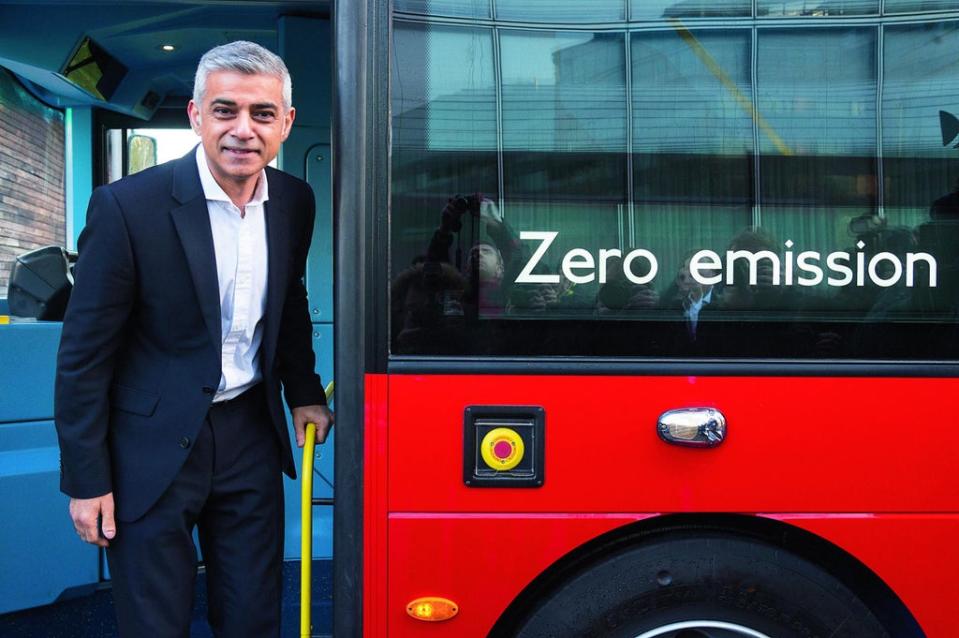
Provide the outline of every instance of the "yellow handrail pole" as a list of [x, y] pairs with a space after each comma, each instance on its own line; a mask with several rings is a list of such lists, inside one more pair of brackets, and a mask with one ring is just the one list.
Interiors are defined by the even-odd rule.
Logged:
[[[312, 557], [312, 525], [313, 475], [314, 455], [316, 435], [316, 427], [314, 423], [307, 423], [306, 426], [301, 473], [302, 482], [301, 487], [301, 597], [300, 634], [301, 638], [310, 638], [312, 634], [311, 615], [311, 579]], [[331, 401], [334, 391], [334, 381], [330, 381], [325, 390], [327, 401]]]
[[303, 450], [301, 497], [301, 593], [300, 602], [301, 606], [300, 631], [301, 638], [310, 638], [312, 632], [311, 621], [311, 578], [312, 556], [312, 506], [313, 484], [313, 466], [316, 430], [315, 423], [306, 423], [305, 442]]

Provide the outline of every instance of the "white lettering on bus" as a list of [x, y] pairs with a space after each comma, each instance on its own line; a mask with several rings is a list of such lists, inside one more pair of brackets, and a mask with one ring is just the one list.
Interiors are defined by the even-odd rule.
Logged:
[[743, 250], [727, 251], [726, 268], [726, 285], [733, 285], [735, 282], [735, 261], [738, 259], [745, 259], [749, 262], [748, 281], [749, 285], [756, 285], [758, 282], [758, 265], [760, 259], [768, 259], [772, 266], [772, 285], [776, 286], [780, 285], [780, 262], [778, 256], [771, 251], [765, 250], [754, 252]]
[[839, 263], [840, 261], [848, 262], [850, 257], [849, 253], [841, 251], [827, 254], [827, 264], [830, 269], [843, 275], [842, 278], [829, 277], [826, 282], [829, 286], [840, 287], [848, 285], [853, 280], [853, 273], [852, 269]]
[[618, 258], [622, 256], [622, 252], [618, 249], [600, 249], [599, 254], [600, 271], [599, 275], [601, 283], [607, 281], [607, 261], [610, 256]]
[[793, 285], [793, 254], [790, 249], [795, 245], [791, 240], [787, 240], [784, 244], [787, 249], [785, 256], [785, 285], [789, 286]]
[[929, 286], [934, 288], [937, 284], [937, 264], [935, 258], [931, 255], [927, 253], [906, 253], [906, 287], [914, 287], [914, 271], [916, 262], [920, 260], [924, 261], [929, 266]]
[[[570, 281], [577, 284], [591, 283], [595, 278], [595, 274], [592, 272], [595, 268], [593, 257], [586, 249], [576, 248], [567, 252], [562, 261], [562, 274]], [[576, 275], [573, 269], [588, 269], [590, 272], [584, 275]], [[579, 261], [575, 261], [578, 257]]]
[[[625, 276], [633, 283], [639, 285], [646, 284], [654, 279], [658, 271], [658, 263], [656, 258], [650, 250], [642, 249], [636, 249], [629, 252], [623, 262], [623, 268]], [[649, 269], [646, 275], [638, 276], [633, 273], [631, 266], [632, 262], [638, 258], [645, 258], [649, 264]]]
[[[817, 251], [802, 251], [794, 254], [792, 240], [786, 240], [783, 258], [771, 250], [727, 250], [724, 259], [717, 252], [707, 249], [696, 251], [690, 259], [688, 267], [691, 278], [701, 285], [718, 285], [725, 279], [726, 285], [736, 285], [738, 276], [745, 276], [749, 285], [758, 285], [761, 266], [768, 266], [771, 277], [767, 283], [774, 286], [799, 284], [806, 287], [820, 285], [825, 278], [827, 285], [834, 287], [864, 286], [867, 280], [875, 286], [892, 287], [905, 279], [906, 287], [915, 287], [917, 263], [926, 266], [919, 271], [927, 274], [927, 286], [935, 288], [938, 282], [937, 261], [928, 253], [905, 253], [902, 257], [890, 252], [880, 252], [867, 258], [864, 241], [856, 242], [857, 252], [836, 251], [825, 255], [825, 269], [822, 265], [823, 254]], [[583, 284], [597, 281], [602, 284], [608, 282], [608, 259], [622, 257], [621, 249], [598, 249], [598, 279], [596, 273], [597, 260], [588, 249], [572, 248], [563, 255], [560, 269], [563, 277], [572, 283]], [[516, 283], [559, 283], [561, 279], [559, 274], [532, 274], [560, 233], [556, 232], [522, 231], [519, 239], [541, 241], [516, 279]], [[637, 248], [628, 252], [621, 262], [624, 277], [638, 285], [648, 284], [656, 277], [659, 267], [657, 256], [647, 248]], [[649, 266], [643, 275], [634, 271], [633, 262], [644, 259]], [[737, 262], [745, 262], [745, 269], [736, 269]]]
[[[702, 285], [712, 285], [719, 284], [722, 280], [722, 274], [708, 275], [704, 275], [700, 270], [707, 270], [715, 272], [721, 271], [722, 263], [718, 254], [710, 250], [700, 250], [692, 256], [689, 267], [690, 275], [696, 282]], [[708, 259], [708, 263], [703, 262], [704, 259]]]
[[538, 274], [533, 274], [532, 271], [546, 253], [549, 247], [558, 235], [558, 232], [521, 231], [520, 236], [520, 240], [538, 240], [542, 242], [538, 248], [536, 249], [528, 262], [516, 279], [516, 283], [559, 283], [560, 279], [559, 275]]
[[813, 278], [806, 278], [803, 276], [797, 277], [797, 283], [801, 286], [815, 286], [823, 282], [824, 274], [821, 268], [817, 265], [809, 262], [811, 260], [820, 261], [821, 257], [820, 253], [815, 251], [802, 251], [797, 258], [797, 268], [805, 273], [811, 273]]

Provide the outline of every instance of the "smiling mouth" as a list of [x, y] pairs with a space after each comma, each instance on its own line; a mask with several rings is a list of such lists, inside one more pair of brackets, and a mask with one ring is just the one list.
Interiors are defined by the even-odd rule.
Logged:
[[244, 148], [230, 147], [224, 147], [224, 151], [231, 154], [238, 156], [246, 156], [259, 153], [259, 151], [255, 149]]

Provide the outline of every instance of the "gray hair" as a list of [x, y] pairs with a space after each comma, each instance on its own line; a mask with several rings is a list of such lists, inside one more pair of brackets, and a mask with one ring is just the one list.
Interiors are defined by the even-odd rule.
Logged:
[[260, 74], [274, 76], [282, 81], [282, 93], [283, 107], [288, 110], [292, 104], [292, 83], [288, 69], [281, 58], [258, 44], [240, 40], [216, 47], [208, 51], [201, 57], [196, 71], [193, 95], [193, 101], [199, 105], [202, 101], [206, 86], [206, 80], [210, 73], [217, 71], [229, 71], [252, 75]]

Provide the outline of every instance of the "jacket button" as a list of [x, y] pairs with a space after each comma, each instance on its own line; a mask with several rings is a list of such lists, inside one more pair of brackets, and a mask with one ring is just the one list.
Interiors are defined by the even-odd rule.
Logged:
[[189, 437], [182, 437], [179, 441], [179, 446], [184, 449], [188, 448], [190, 446], [190, 442], [191, 442]]
[[214, 394], [214, 388], [210, 386], [203, 386], [201, 391], [205, 394], [209, 395]]

